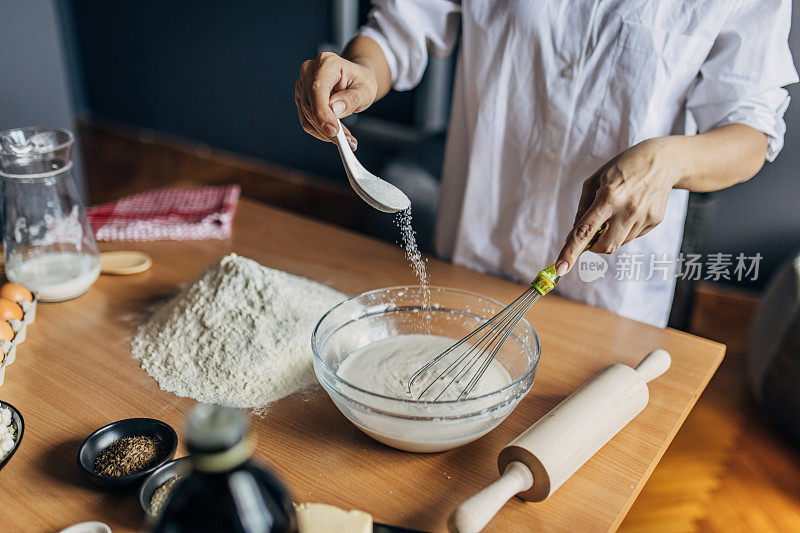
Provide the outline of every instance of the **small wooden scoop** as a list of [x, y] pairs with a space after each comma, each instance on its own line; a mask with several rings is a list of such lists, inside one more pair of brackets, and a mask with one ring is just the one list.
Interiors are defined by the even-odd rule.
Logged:
[[149, 269], [152, 265], [152, 259], [149, 255], [142, 252], [134, 251], [114, 251], [100, 253], [101, 273], [113, 275], [128, 275], [140, 273]]

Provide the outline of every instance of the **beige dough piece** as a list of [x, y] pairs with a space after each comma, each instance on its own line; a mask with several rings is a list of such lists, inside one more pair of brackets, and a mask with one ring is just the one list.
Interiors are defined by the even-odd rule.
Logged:
[[101, 274], [122, 275], [128, 275], [140, 273], [149, 269], [152, 265], [152, 259], [149, 255], [142, 252], [134, 251], [116, 251], [112, 252], [104, 252], [100, 254]]
[[299, 533], [371, 533], [373, 523], [372, 516], [365, 512], [357, 510], [346, 511], [331, 505], [319, 503], [303, 503], [295, 505]]

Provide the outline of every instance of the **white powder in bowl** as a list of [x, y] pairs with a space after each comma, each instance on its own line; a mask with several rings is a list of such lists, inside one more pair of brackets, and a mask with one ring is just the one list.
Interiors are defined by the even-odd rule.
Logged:
[[131, 343], [134, 356], [164, 390], [203, 402], [242, 408], [259, 408], [315, 383], [310, 338], [316, 323], [328, 309], [344, 299], [344, 295], [318, 283], [261, 265], [255, 261], [231, 254], [209, 267], [189, 286], [153, 314], [137, 331]]
[[5, 407], [0, 407], [0, 462], [10, 453], [14, 446], [16, 441], [16, 431], [13, 422], [12, 413], [10, 409]]

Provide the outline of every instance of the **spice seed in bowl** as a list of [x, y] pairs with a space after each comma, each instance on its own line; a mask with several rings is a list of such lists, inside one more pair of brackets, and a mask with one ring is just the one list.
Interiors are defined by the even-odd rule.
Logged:
[[159, 516], [163, 507], [167, 500], [175, 485], [183, 476], [173, 476], [161, 485], [154, 493], [150, 502], [150, 510], [153, 516]]
[[112, 477], [121, 477], [137, 473], [147, 469], [157, 464], [165, 452], [163, 444], [157, 439], [147, 436], [123, 437], [116, 441], [98, 455], [95, 464], [95, 471], [99, 474]]

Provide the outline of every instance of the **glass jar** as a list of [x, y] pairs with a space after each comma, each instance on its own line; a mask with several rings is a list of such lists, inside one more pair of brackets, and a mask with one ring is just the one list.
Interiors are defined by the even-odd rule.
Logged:
[[191, 472], [183, 479], [179, 480], [169, 495], [161, 515], [153, 526], [153, 533], [211, 532], [250, 533], [297, 533], [297, 519], [287, 490], [271, 472], [252, 458], [252, 442], [248, 434], [246, 421], [241, 412], [230, 408], [210, 405], [199, 405], [187, 417], [184, 435], [192, 466]]
[[3, 238], [6, 275], [10, 281], [23, 285], [38, 295], [39, 301], [52, 302], [74, 298], [86, 292], [98, 277], [100, 270], [99, 256], [96, 243], [72, 176], [71, 150], [74, 143], [73, 133], [65, 129], [38, 127], [27, 127], [0, 132], [0, 178], [2, 185]]

